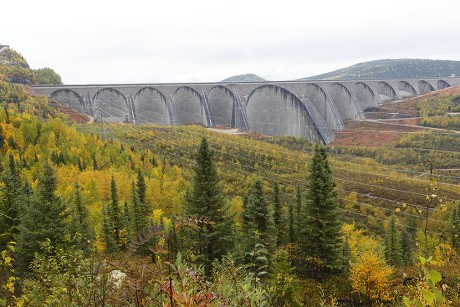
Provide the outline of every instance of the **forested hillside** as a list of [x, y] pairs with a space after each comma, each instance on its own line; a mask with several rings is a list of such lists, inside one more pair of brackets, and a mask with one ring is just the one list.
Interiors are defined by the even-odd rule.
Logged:
[[62, 84], [61, 77], [50, 68], [32, 69], [29, 66], [27, 62], [19, 53], [12, 49], [9, 48], [0, 53], [0, 76], [7, 81], [11, 83], [20, 84]]
[[446, 78], [452, 75], [460, 76], [460, 61], [437, 60], [415, 59], [385, 59], [359, 63], [342, 69], [302, 79], [303, 80], [331, 80], [354, 79], [386, 79], [409, 78], [437, 77]]
[[[460, 288], [460, 203], [459, 173], [445, 173], [441, 168], [458, 168], [460, 135], [446, 130], [411, 133], [394, 144], [377, 147], [338, 146], [326, 147], [289, 137], [269, 137], [258, 134], [232, 135], [217, 132], [198, 126], [167, 127], [163, 126], [96, 123], [78, 124], [52, 107], [55, 103], [42, 96], [34, 96], [26, 86], [11, 83], [6, 73], [0, 82], [0, 252], [0, 305], [5, 306], [377, 306], [459, 305]], [[433, 110], [442, 109], [451, 102], [440, 103]]]

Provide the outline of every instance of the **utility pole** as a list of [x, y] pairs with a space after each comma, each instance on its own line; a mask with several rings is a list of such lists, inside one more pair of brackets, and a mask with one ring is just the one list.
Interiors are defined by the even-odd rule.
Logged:
[[430, 179], [429, 186], [427, 192], [426, 198], [425, 215], [425, 223], [423, 231], [424, 235], [425, 243], [425, 255], [423, 255], [427, 258], [431, 255], [429, 255], [428, 236], [428, 226], [429, 214], [430, 204], [434, 204], [434, 200], [438, 197], [434, 192], [437, 190], [436, 187], [433, 187], [433, 181], [434, 183], [433, 174], [433, 164], [430, 160]]

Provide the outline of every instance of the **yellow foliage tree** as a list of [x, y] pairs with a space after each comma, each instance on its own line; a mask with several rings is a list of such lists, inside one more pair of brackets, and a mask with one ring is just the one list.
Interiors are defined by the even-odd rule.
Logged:
[[364, 234], [362, 230], [356, 230], [354, 224], [348, 224], [343, 226], [342, 230], [348, 241], [350, 248], [350, 278], [352, 282], [353, 291], [363, 297], [368, 306], [373, 302], [390, 300], [391, 296], [391, 284], [393, 268], [387, 264], [384, 258], [384, 251], [382, 242]]
[[382, 256], [372, 251], [367, 251], [361, 255], [357, 261], [351, 263], [350, 270], [352, 282], [352, 286], [355, 292], [363, 295], [368, 304], [373, 301], [386, 301], [390, 299], [390, 286], [391, 276], [393, 273], [393, 269], [389, 266], [386, 263]]

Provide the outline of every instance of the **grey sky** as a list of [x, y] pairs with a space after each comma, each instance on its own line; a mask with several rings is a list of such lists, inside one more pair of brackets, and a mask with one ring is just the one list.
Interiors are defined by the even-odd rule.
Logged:
[[0, 5], [1, 18], [0, 43], [7, 44], [22, 54], [33, 68], [50, 67], [60, 74], [66, 84], [109, 83], [140, 83], [218, 81], [236, 74], [253, 73], [270, 80], [287, 80], [311, 76], [365, 61], [386, 58], [416, 58], [460, 60], [460, 25], [458, 16], [460, 7], [458, 0], [437, 1], [389, 0], [382, 1], [340, 0], [304, 1], [236, 0], [227, 1], [211, 0], [179, 1], [175, 0], [131, 0], [127, 1], [85, 0], [73, 1], [43, 0], [4, 1]]

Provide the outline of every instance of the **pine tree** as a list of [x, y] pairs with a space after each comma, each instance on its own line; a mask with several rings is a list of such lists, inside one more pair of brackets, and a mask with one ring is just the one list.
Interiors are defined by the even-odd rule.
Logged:
[[199, 228], [197, 232], [189, 232], [189, 238], [192, 242], [191, 247], [197, 255], [198, 263], [204, 264], [205, 274], [209, 277], [212, 271], [212, 262], [220, 258], [232, 249], [233, 238], [232, 233], [232, 218], [228, 216], [228, 205], [225, 201], [216, 166], [213, 160], [213, 153], [209, 148], [206, 139], [203, 138], [195, 158], [196, 163], [193, 169], [193, 175], [191, 187], [184, 200], [184, 210], [187, 215], [194, 215], [203, 218], [209, 219], [213, 223], [199, 223]]
[[40, 245], [48, 238], [52, 246], [63, 244], [65, 236], [68, 213], [66, 204], [54, 194], [57, 186], [57, 179], [52, 166], [46, 161], [39, 176], [37, 186], [34, 194], [34, 198], [25, 209], [25, 213], [21, 220], [20, 233], [18, 240], [17, 252], [18, 256], [20, 269], [25, 270], [34, 257], [34, 253], [40, 251]]
[[20, 216], [25, 199], [24, 198], [24, 194], [21, 188], [21, 181], [16, 166], [13, 155], [9, 154], [8, 167], [2, 172], [2, 181], [3, 185], [0, 186], [0, 250], [4, 250], [10, 241], [15, 241], [19, 232]]
[[263, 187], [262, 181], [259, 179], [255, 181], [248, 197], [247, 211], [244, 215], [248, 217], [248, 223], [247, 232], [245, 235], [247, 239], [246, 247], [245, 249], [247, 252], [252, 250], [255, 245], [259, 243], [263, 245], [272, 255], [276, 248], [276, 230], [274, 225], [273, 214], [271, 211], [267, 202]]
[[286, 243], [286, 221], [284, 215], [283, 208], [281, 203], [280, 196], [279, 186], [278, 182], [275, 182], [273, 190], [273, 201], [274, 217], [274, 221], [276, 232], [276, 237], [277, 239], [276, 242], [278, 248]]
[[339, 269], [340, 265], [341, 244], [340, 229], [338, 196], [327, 158], [326, 148], [324, 146], [316, 145], [314, 151], [314, 155], [310, 164], [305, 205], [301, 208], [299, 224], [299, 236], [298, 240], [301, 253], [308, 259], [314, 259], [314, 263], [320, 263], [315, 268], [311, 268], [316, 274], [327, 273]]
[[84, 251], [88, 253], [91, 249], [92, 242], [94, 241], [95, 235], [94, 229], [90, 222], [89, 217], [89, 211], [86, 207], [82, 202], [79, 183], [78, 185], [78, 181], [75, 185], [74, 201], [74, 205], [72, 209], [72, 220], [70, 225], [70, 229], [71, 235], [75, 244]]
[[120, 209], [118, 202], [118, 195], [116, 183], [114, 176], [112, 174], [111, 185], [111, 201], [110, 206], [108, 209], [109, 219], [113, 232], [114, 239], [117, 245], [119, 246], [121, 245], [120, 234], [120, 230], [121, 232], [123, 226], [122, 223], [122, 219]]
[[385, 238], [385, 257], [387, 261], [390, 265], [396, 266], [401, 264], [401, 240], [399, 236], [398, 231], [396, 224], [396, 216], [392, 215], [390, 218], [387, 232]]

